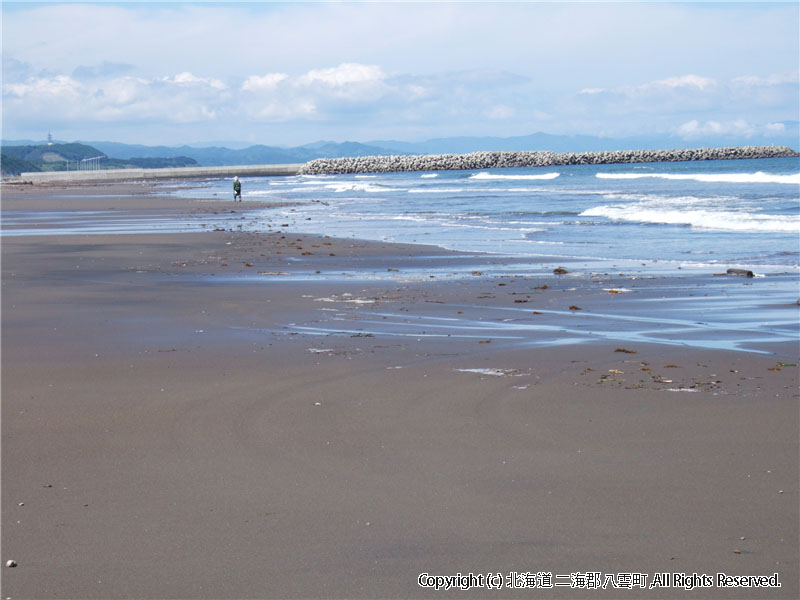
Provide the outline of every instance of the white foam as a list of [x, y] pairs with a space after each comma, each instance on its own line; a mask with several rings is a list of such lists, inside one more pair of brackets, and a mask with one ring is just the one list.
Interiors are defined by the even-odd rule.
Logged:
[[502, 377], [503, 376], [519, 376], [520, 374], [514, 369], [488, 368], [462, 368], [457, 370], [460, 372], [467, 372], [485, 375]]
[[248, 198], [259, 197], [263, 197], [283, 193], [287, 190], [255, 190], [253, 191], [248, 191], [244, 196]]
[[718, 205], [722, 206], [734, 203], [737, 205], [742, 205], [742, 199], [735, 196], [729, 196], [715, 195], [710, 197], [706, 196], [691, 196], [687, 195], [679, 196], [660, 195], [656, 194], [630, 193], [615, 193], [605, 193], [601, 196], [606, 200], [623, 200], [662, 206], [670, 205], [684, 208], [688, 205], [701, 205], [705, 206], [714, 205]]
[[530, 175], [503, 175], [485, 172], [480, 172], [469, 177], [469, 179], [484, 180], [545, 180], [554, 179], [560, 176], [560, 173], [555, 172], [542, 174]]
[[[532, 225], [541, 226], [551, 226], [562, 223], [558, 223], [545, 221], [516, 221], [510, 220], [505, 222], [505, 224], [509, 225], [513, 225], [534, 226]], [[494, 224], [498, 224], [497, 221], [483, 221]]]
[[341, 302], [357, 304], [373, 304], [378, 302], [378, 298], [352, 298], [350, 294], [344, 294], [340, 297], [325, 297], [317, 298], [313, 301], [318, 302]]
[[399, 191], [399, 189], [367, 183], [340, 182], [342, 183], [333, 183], [325, 185], [325, 188], [332, 190], [337, 193], [340, 193], [350, 191], [360, 192], [381, 193]]
[[506, 243], [519, 243], [526, 244], [549, 245], [564, 245], [567, 243], [560, 241], [544, 241], [540, 240], [520, 239], [514, 239], [510, 240], [507, 240]]
[[434, 173], [427, 173], [429, 174], [425, 174], [421, 175], [421, 178], [434, 178], [438, 177], [438, 174]]
[[440, 223], [441, 226], [449, 228], [455, 228], [470, 229], [486, 231], [505, 231], [514, 232], [522, 234], [531, 233], [539, 233], [547, 231], [547, 228], [527, 227], [521, 227], [517, 228], [498, 226], [493, 226], [481, 225], [459, 222], [448, 222], [447, 221]]
[[733, 231], [792, 232], [800, 232], [800, 216], [788, 215], [784, 216], [696, 209], [692, 210], [673, 208], [662, 208], [643, 205], [637, 206], [611, 206], [605, 205], [592, 208], [582, 212], [579, 216], [598, 216], [620, 221], [665, 224], [687, 225], [700, 228]]
[[602, 179], [627, 179], [658, 178], [672, 180], [692, 180], [702, 182], [725, 183], [765, 183], [800, 184], [800, 173], [785, 175], [761, 172], [752, 173], [689, 173], [685, 174], [665, 173], [597, 173], [596, 177]]
[[462, 193], [466, 191], [464, 188], [427, 188], [425, 189], [412, 189], [408, 190], [409, 193], [424, 194], [454, 193]]

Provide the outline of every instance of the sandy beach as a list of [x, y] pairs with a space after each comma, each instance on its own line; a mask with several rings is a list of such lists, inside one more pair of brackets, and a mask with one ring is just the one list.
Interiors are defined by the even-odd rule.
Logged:
[[[2, 563], [3, 598], [797, 598], [800, 593], [798, 340], [735, 350], [724, 345], [730, 333], [697, 329], [697, 335], [716, 335], [722, 349], [666, 342], [675, 323], [650, 323], [666, 343], [637, 342], [635, 324], [661, 307], [689, 298], [697, 302], [720, 278], [691, 279], [601, 277], [533, 268], [528, 276], [484, 276], [480, 264], [497, 259], [463, 255], [430, 246], [387, 244], [278, 232], [251, 233], [226, 230], [178, 234], [5, 236], [2, 240]], [[160, 211], [189, 214], [256, 208], [216, 200], [155, 197], [147, 185], [118, 184], [77, 187], [8, 186], [2, 189], [2, 211]], [[422, 587], [436, 576], [500, 574], [501, 589], [489, 589], [487, 576], [468, 590]], [[777, 573], [780, 587], [726, 587], [719, 575], [773, 577]], [[663, 573], [710, 576], [713, 585], [653, 585]], [[797, 305], [778, 307], [797, 316]]]

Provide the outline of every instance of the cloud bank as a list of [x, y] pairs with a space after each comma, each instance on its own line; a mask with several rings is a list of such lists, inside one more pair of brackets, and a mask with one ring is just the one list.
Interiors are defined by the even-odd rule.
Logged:
[[[411, 4], [125, 5], [97, 4], [21, 5], [3, 4], [3, 137], [43, 137], [49, 129], [61, 137], [163, 143], [243, 138], [253, 142], [295, 144], [322, 139], [419, 139], [456, 135], [518, 135], [542, 130], [553, 133], [627, 136], [660, 133], [687, 139], [703, 136], [780, 137], [798, 113], [798, 32], [786, 22], [798, 16], [796, 5], [718, 6], [623, 4], [506, 4], [495, 6], [451, 3]], [[673, 26], [681, 29], [680, 43], [670, 31]], [[712, 52], [727, 43], [726, 52]]]

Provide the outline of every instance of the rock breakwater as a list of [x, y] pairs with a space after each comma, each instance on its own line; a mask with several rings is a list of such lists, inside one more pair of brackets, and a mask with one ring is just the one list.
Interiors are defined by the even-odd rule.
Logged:
[[375, 156], [317, 159], [304, 164], [299, 170], [299, 174], [342, 174], [411, 171], [472, 170], [508, 167], [534, 167], [585, 164], [608, 164], [742, 159], [788, 157], [799, 156], [794, 150], [785, 146], [746, 146], [740, 147], [684, 149], [668, 150], [640, 150], [570, 153], [557, 153], [546, 151], [505, 151], [477, 152], [466, 154], [412, 155]]

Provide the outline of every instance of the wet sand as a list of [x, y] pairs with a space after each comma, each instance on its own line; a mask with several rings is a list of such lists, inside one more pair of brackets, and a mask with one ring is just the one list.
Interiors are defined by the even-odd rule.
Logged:
[[[619, 332], [630, 322], [601, 316], [643, 317], [656, 308], [607, 290], [636, 287], [636, 295], [676, 301], [703, 294], [715, 279], [691, 281], [691, 289], [666, 281], [553, 275], [549, 266], [525, 276], [483, 276], [475, 258], [428, 247], [370, 243], [291, 234], [221, 231], [208, 233], [7, 237], [2, 238], [2, 558], [19, 564], [2, 570], [3, 598], [370, 598], [421, 597], [794, 598], [798, 596], [798, 350], [796, 342], [756, 344], [764, 353], [651, 343], [660, 336], [670, 341], [675, 323], [656, 323], [650, 340], [582, 335], [581, 328]], [[144, 186], [3, 190], [3, 210], [113, 209], [220, 210], [233, 204], [153, 198]], [[780, 589], [648, 588], [656, 572], [780, 576]], [[507, 575], [550, 572], [554, 583], [570, 583], [570, 576], [600, 571], [607, 589], [509, 589]], [[504, 588], [436, 591], [418, 586], [419, 574], [450, 575], [501, 573]], [[620, 573], [647, 573], [647, 589], [614, 588]]]

